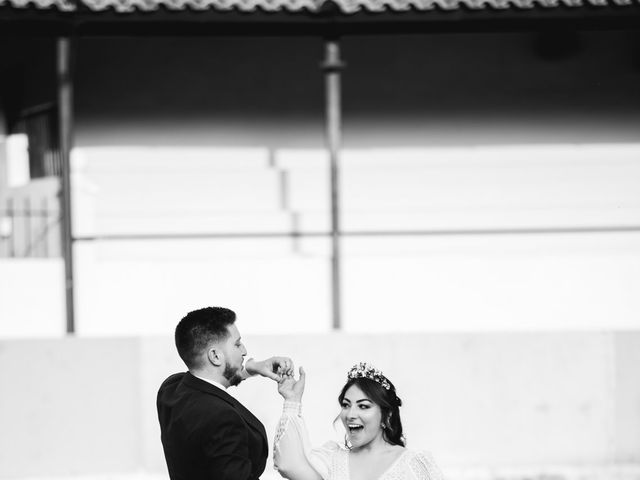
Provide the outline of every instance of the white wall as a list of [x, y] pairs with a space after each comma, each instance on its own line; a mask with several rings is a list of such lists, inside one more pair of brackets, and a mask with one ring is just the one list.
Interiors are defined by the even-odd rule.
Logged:
[[[640, 284], [640, 242], [636, 224], [640, 214], [640, 196], [634, 180], [640, 177], [640, 144], [561, 145], [349, 150], [345, 152], [342, 219], [347, 233], [375, 232], [371, 235], [346, 235], [342, 241], [343, 329], [348, 332], [433, 331], [640, 330], [640, 298], [632, 286]], [[233, 306], [250, 334], [325, 332], [331, 330], [329, 237], [218, 238], [146, 240], [90, 240], [92, 235], [139, 234], [326, 232], [328, 217], [326, 157], [321, 150], [279, 150], [270, 164], [267, 148], [218, 148], [91, 147], [77, 149], [74, 154], [74, 232], [79, 238], [74, 246], [77, 330], [80, 335], [164, 334], [189, 310], [212, 304]], [[12, 322], [0, 321], [0, 336], [62, 334], [64, 314], [61, 262], [12, 262], [0, 265], [0, 294], [5, 300], [0, 308]], [[637, 230], [592, 233], [411, 235], [411, 231], [509, 229], [633, 228]], [[16, 196], [55, 195], [59, 187], [57, 179], [45, 179], [11, 191]], [[50, 230], [51, 249], [60, 242], [57, 228]], [[407, 231], [407, 235], [375, 235], [386, 230]]]
[[[342, 435], [331, 426], [338, 410], [336, 397], [350, 365], [361, 360], [372, 360], [393, 380], [404, 403], [402, 415], [410, 447], [432, 451], [448, 478], [528, 478], [551, 475], [567, 478], [636, 478], [640, 472], [640, 383], [637, 370], [640, 336], [636, 333], [561, 333], [364, 335], [331, 334], [323, 335], [269, 336], [244, 335], [250, 354], [259, 358], [273, 354], [289, 354], [309, 372], [303, 410], [315, 445]], [[0, 425], [0, 479], [22, 476], [101, 474], [117, 472], [165, 472], [155, 408], [155, 395], [160, 382], [169, 374], [182, 369], [170, 337], [141, 338], [40, 340], [17, 340], [0, 342]], [[231, 391], [264, 422], [271, 437], [282, 405], [273, 383], [262, 379], [252, 379]]]
[[59, 336], [65, 332], [65, 322], [64, 264], [61, 258], [47, 259], [40, 258], [20, 259], [6, 259], [0, 259], [0, 338], [25, 337], [36, 338], [40, 337]]
[[140, 395], [138, 366], [139, 354], [136, 340], [62, 340], [31, 340], [3, 342], [0, 351], [1, 378], [3, 387], [0, 402], [0, 423], [3, 427], [0, 436], [0, 463], [3, 477], [66, 474], [135, 470], [139, 466], [141, 437], [139, 426], [140, 412], [136, 405]]
[[[633, 287], [640, 284], [640, 245], [637, 234], [608, 234], [467, 238], [446, 238], [348, 239], [344, 241], [343, 282], [344, 330], [351, 332], [432, 331], [505, 331], [631, 329], [640, 329], [640, 298]], [[306, 255], [292, 252], [290, 239], [250, 240], [215, 240], [83, 243], [76, 245], [76, 265], [78, 330], [81, 335], [160, 333], [168, 331], [187, 311], [207, 305], [230, 305], [239, 313], [249, 333], [325, 332], [330, 329], [329, 260], [324, 239], [301, 240], [297, 244], [315, 253]]]
[[[341, 179], [342, 221], [343, 327], [348, 332], [640, 329], [640, 298], [631, 286], [640, 284], [640, 196], [635, 179], [640, 178], [639, 143], [582, 144], [345, 149]], [[330, 325], [330, 242], [326, 237], [245, 238], [78, 241], [75, 245], [79, 333], [84, 335], [164, 333], [188, 310], [211, 304], [235, 306], [250, 333], [328, 332]], [[80, 147], [74, 153], [74, 228], [77, 236], [178, 234], [327, 233], [329, 223], [329, 185], [326, 153], [320, 149], [275, 149], [271, 163], [268, 147], [148, 147], [140, 146]], [[581, 233], [568, 230], [636, 227], [635, 231]], [[487, 234], [487, 229], [512, 232], [520, 229], [547, 230], [551, 233]], [[437, 231], [462, 231], [471, 233], [438, 235]], [[393, 237], [379, 234], [395, 230]]]

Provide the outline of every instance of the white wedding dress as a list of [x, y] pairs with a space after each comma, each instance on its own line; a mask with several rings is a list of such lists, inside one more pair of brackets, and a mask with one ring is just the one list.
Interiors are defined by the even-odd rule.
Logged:
[[[285, 401], [282, 416], [280, 420], [274, 443], [274, 466], [282, 476], [291, 480], [298, 480], [293, 472], [300, 471], [301, 464], [308, 464], [318, 473], [323, 480], [349, 480], [349, 450], [341, 446], [336, 442], [328, 442], [319, 448], [311, 448], [308, 433], [303, 419], [301, 415], [301, 404]], [[390, 467], [377, 479], [370, 480], [442, 480], [442, 475], [429, 453], [405, 449]]]

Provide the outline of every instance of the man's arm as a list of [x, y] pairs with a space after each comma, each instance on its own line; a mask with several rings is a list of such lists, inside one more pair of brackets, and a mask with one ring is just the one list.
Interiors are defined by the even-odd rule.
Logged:
[[246, 360], [245, 365], [241, 373], [243, 381], [244, 380], [252, 376], [258, 375], [269, 378], [278, 382], [281, 380], [282, 376], [292, 375], [294, 370], [294, 362], [288, 357], [275, 356], [262, 361], [251, 359]]

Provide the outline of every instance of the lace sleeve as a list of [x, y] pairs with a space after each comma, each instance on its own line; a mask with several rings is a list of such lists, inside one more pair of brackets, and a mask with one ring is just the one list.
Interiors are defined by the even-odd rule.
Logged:
[[422, 452], [417, 452], [410, 460], [410, 467], [412, 472], [417, 480], [443, 480], [443, 476], [442, 473], [436, 464], [432, 456], [429, 452]]
[[312, 451], [307, 430], [301, 414], [301, 407], [299, 403], [285, 401], [282, 415], [278, 425], [274, 442], [274, 467], [283, 477], [292, 480], [320, 480], [328, 478], [329, 460], [327, 456], [319, 455], [316, 450]]

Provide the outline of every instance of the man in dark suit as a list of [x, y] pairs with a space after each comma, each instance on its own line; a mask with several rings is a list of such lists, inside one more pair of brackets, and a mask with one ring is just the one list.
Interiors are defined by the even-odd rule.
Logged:
[[175, 340], [178, 353], [190, 371], [172, 375], [164, 381], [158, 392], [157, 404], [162, 444], [171, 480], [257, 480], [264, 470], [268, 453], [268, 444], [264, 426], [249, 410], [225, 391], [227, 387], [239, 384], [244, 379], [257, 374], [278, 381], [281, 374], [289, 374], [294, 370], [291, 360], [285, 357], [274, 357], [260, 362], [249, 359], [243, 368], [244, 357], [248, 355], [235, 324], [236, 314], [229, 309], [218, 307], [208, 307], [188, 313], [176, 327]]

